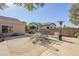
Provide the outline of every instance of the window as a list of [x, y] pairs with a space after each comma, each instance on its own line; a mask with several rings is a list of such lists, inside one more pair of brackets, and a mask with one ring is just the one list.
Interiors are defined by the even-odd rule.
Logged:
[[46, 28], [49, 29], [49, 27]]
[[2, 26], [2, 33], [7, 33], [12, 32], [12, 27], [8, 26]]
[[2, 26], [2, 33], [8, 33], [8, 26]]
[[12, 32], [11, 27], [8, 27], [8, 32]]

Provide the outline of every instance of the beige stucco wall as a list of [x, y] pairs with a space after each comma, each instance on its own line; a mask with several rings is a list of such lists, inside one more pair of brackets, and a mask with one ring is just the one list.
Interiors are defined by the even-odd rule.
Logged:
[[13, 32], [9, 33], [4, 33], [5, 35], [14, 34], [12, 33], [24, 34], [25, 32], [25, 27], [23, 23], [22, 22], [18, 22], [18, 21], [15, 22], [11, 21], [13, 22], [9, 21], [0, 20], [0, 35], [2, 32], [2, 25], [10, 26], [14, 27], [12, 29]]

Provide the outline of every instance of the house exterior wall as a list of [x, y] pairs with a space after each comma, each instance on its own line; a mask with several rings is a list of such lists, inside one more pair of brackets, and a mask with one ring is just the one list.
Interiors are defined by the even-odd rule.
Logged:
[[47, 29], [47, 26], [42, 26], [41, 29]]
[[[23, 23], [21, 22], [17, 22], [19, 21], [15, 22], [11, 21], [13, 22], [9, 21], [0, 20], [0, 34], [9, 35], [16, 33], [19, 34], [24, 34], [25, 32], [25, 27]], [[2, 33], [2, 25], [7, 26], [12, 26], [12, 32], [6, 33]]]
[[17, 24], [13, 24], [13, 32], [15, 33], [24, 34], [25, 32], [25, 26], [23, 24], [19, 24], [15, 23]]
[[53, 25], [44, 25], [46, 26], [41, 26], [41, 29], [47, 29], [48, 26], [49, 28], [50, 29], [54, 29], [56, 27]]

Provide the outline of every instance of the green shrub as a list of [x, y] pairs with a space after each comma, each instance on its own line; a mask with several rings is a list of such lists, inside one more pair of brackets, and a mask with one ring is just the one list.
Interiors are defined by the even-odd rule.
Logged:
[[31, 33], [35, 34], [36, 32], [36, 30], [32, 30], [34, 31]]
[[79, 32], [77, 32], [76, 34], [75, 32], [75, 37], [79, 37]]

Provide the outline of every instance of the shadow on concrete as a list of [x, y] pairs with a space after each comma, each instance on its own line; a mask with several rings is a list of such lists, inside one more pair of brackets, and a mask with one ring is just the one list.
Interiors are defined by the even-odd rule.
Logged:
[[0, 38], [0, 42], [7, 41], [5, 40], [10, 40], [22, 38], [31, 37], [30, 35], [21, 35], [17, 36], [7, 36]]
[[61, 41], [69, 43], [74, 44], [74, 42], [63, 40]]

